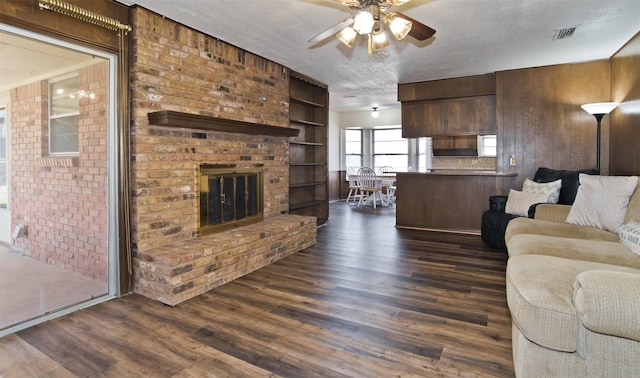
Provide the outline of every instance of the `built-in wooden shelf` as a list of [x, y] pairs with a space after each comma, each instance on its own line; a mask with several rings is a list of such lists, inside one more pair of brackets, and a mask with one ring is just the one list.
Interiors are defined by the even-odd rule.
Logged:
[[325, 162], [290, 162], [290, 166], [320, 166], [325, 165]]
[[149, 124], [153, 125], [180, 128], [186, 128], [210, 131], [214, 131], [240, 133], [254, 135], [262, 135], [282, 137], [293, 137], [298, 136], [299, 130], [295, 128], [253, 123], [200, 115], [166, 110], [148, 113]]
[[290, 141], [290, 144], [300, 145], [313, 146], [325, 146], [325, 144], [323, 143], [312, 142], [298, 141]]
[[290, 139], [289, 144], [290, 149], [289, 172], [289, 210], [291, 214], [315, 216], [319, 226], [327, 222], [329, 210], [328, 205], [328, 197], [327, 130], [329, 101], [328, 87], [307, 76], [291, 71], [289, 85], [289, 113], [290, 127], [300, 129], [300, 137]]
[[315, 181], [317, 182], [298, 183], [289, 185], [290, 188], [296, 188], [311, 187], [321, 185], [325, 185], [326, 183], [326, 181]]
[[291, 118], [290, 123], [295, 123], [305, 125], [318, 126], [320, 127], [327, 126], [323, 123], [315, 122], [306, 120], [296, 119], [292, 119]]
[[289, 209], [290, 211], [295, 210], [311, 207], [318, 205], [325, 205], [327, 201], [323, 200], [314, 200], [316, 201], [311, 201], [300, 203], [294, 204], [290, 204]]
[[303, 98], [295, 97], [290, 97], [291, 102], [292, 101], [306, 105], [308, 105], [321, 108], [326, 106], [324, 104], [308, 100]]

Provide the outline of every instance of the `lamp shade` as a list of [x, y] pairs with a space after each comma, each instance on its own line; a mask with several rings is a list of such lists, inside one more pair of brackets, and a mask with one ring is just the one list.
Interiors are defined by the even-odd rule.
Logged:
[[373, 107], [373, 112], [372, 110], [371, 117], [374, 118], [378, 118], [380, 114], [377, 109], [377, 107]]
[[355, 30], [351, 27], [346, 27], [335, 36], [344, 44], [349, 47], [352, 47], [354, 43], [357, 34]]
[[602, 102], [596, 103], [585, 104], [580, 107], [590, 114], [594, 115], [599, 114], [606, 114], [610, 113], [613, 109], [619, 105], [619, 103], [613, 102]]
[[401, 40], [406, 37], [410, 30], [412, 26], [412, 22], [400, 17], [394, 12], [392, 12], [384, 17], [385, 24], [387, 24], [392, 33], [397, 40]]
[[372, 46], [373, 50], [381, 50], [388, 46], [389, 42], [384, 32], [379, 28], [376, 28], [372, 33]]
[[375, 23], [374, 17], [370, 12], [366, 11], [360, 11], [355, 17], [353, 28], [355, 31], [362, 35], [371, 33]]

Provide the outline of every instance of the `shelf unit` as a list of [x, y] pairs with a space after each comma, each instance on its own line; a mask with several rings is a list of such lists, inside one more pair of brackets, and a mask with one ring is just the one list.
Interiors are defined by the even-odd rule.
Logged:
[[328, 96], [328, 89], [326, 85], [304, 75], [291, 71], [290, 76], [290, 127], [299, 130], [298, 136], [290, 139], [290, 157], [289, 168], [290, 172], [289, 197], [289, 213], [294, 214], [316, 216], [318, 225], [325, 224], [329, 216], [328, 207], [328, 185], [327, 146]]

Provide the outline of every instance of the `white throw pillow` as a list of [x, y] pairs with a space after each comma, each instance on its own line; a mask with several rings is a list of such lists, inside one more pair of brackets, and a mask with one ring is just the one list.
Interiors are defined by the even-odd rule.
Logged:
[[616, 233], [623, 224], [630, 197], [633, 193], [637, 183], [638, 176], [598, 176], [594, 175], [580, 174], [579, 179], [580, 185], [574, 202], [565, 223], [594, 227]]
[[524, 192], [511, 189], [508, 196], [505, 209], [506, 213], [523, 216], [528, 216], [528, 211], [531, 205], [539, 203], [545, 203], [547, 200], [547, 194]]
[[535, 193], [539, 193], [547, 195], [547, 200], [544, 202], [551, 203], [558, 203], [560, 191], [562, 186], [562, 179], [546, 183], [539, 183], [534, 181], [527, 178], [523, 185], [523, 192]]
[[634, 252], [640, 256], [640, 223], [632, 220], [620, 228], [618, 233], [619, 235], [620, 241], [628, 247]]

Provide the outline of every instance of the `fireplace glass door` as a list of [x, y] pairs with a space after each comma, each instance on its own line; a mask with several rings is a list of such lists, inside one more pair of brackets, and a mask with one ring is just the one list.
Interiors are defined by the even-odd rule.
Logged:
[[227, 167], [203, 166], [201, 170], [200, 207], [200, 220], [199, 235], [204, 235], [260, 221], [262, 220], [262, 169]]

